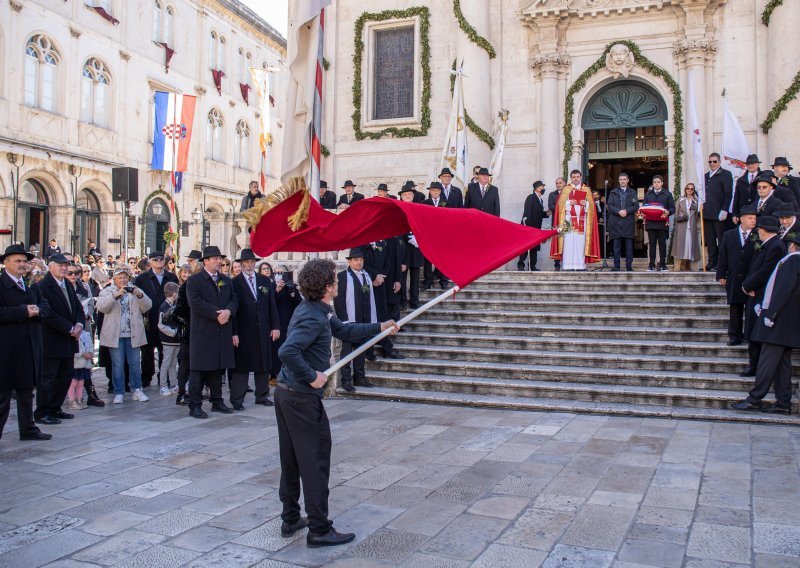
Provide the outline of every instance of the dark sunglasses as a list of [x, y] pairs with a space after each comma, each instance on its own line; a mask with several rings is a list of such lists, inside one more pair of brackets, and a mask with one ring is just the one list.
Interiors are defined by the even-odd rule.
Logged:
[[231, 266], [231, 263], [227, 262], [223, 262], [222, 265], [223, 266]]
[[709, 160], [708, 163], [712, 164], [717, 163], [718, 163], [718, 160]]
[[165, 259], [162, 257], [156, 257], [154, 258], [150, 258], [150, 261], [153, 262], [163, 262]]
[[80, 275], [81, 273], [81, 271], [73, 271], [71, 270], [66, 273], [69, 275]]

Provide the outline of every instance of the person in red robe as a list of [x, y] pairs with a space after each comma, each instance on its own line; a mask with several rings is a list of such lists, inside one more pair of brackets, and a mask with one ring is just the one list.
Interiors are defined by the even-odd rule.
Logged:
[[574, 169], [570, 175], [571, 182], [562, 189], [557, 201], [552, 227], [559, 230], [560, 234], [551, 240], [551, 258], [561, 261], [561, 270], [586, 270], [586, 265], [600, 261], [600, 251], [596, 208], [591, 189], [582, 182], [582, 173]]

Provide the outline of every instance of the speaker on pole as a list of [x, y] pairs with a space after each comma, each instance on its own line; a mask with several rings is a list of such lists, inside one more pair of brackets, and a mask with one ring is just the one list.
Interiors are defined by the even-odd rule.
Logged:
[[138, 201], [138, 169], [130, 167], [117, 167], [112, 169], [112, 197], [113, 201], [130, 202], [134, 202]]

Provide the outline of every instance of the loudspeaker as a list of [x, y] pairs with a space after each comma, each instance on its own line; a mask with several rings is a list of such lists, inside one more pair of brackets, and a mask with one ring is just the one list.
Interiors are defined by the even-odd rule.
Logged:
[[138, 201], [138, 169], [129, 167], [117, 167], [112, 169], [112, 197], [113, 201], [127, 201], [134, 202]]

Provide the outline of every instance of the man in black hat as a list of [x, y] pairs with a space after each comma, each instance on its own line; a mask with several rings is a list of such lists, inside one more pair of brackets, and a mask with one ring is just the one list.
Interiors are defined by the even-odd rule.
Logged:
[[[771, 166], [775, 175], [777, 186], [788, 189], [792, 196], [794, 203], [795, 210], [800, 209], [800, 179], [789, 174], [793, 168], [786, 157], [776, 157], [773, 164]], [[790, 200], [780, 195], [777, 196], [783, 201], [789, 202]]]
[[776, 194], [776, 183], [774, 177], [767, 172], [763, 172], [755, 181], [758, 196], [755, 202], [756, 210], [758, 215], [774, 216], [776, 210], [780, 207], [783, 202]]
[[245, 211], [253, 207], [257, 199], [264, 197], [264, 194], [260, 191], [259, 186], [259, 181], [254, 180], [249, 183], [249, 187], [248, 192], [243, 196], [242, 201], [240, 207], [240, 211]]
[[[141, 347], [141, 357], [142, 387], [148, 387], [159, 369], [163, 351], [158, 328], [159, 316], [159, 309], [166, 298], [164, 287], [169, 282], [179, 283], [177, 277], [174, 273], [165, 270], [165, 255], [163, 251], [155, 251], [148, 255], [150, 268], [137, 276], [134, 280], [134, 285], [143, 291], [151, 299], [152, 307], [148, 314], [148, 325], [146, 329], [147, 344]], [[158, 364], [155, 360], [155, 349], [158, 349]], [[157, 381], [160, 387], [160, 376]]]
[[497, 187], [490, 184], [489, 181], [491, 175], [487, 168], [481, 167], [478, 172], [477, 178], [477, 182], [469, 184], [464, 202], [464, 208], [474, 208], [498, 217], [500, 216], [500, 207], [499, 192]]
[[[763, 297], [758, 308], [758, 313], [752, 336], [761, 346], [754, 388], [750, 390], [748, 397], [730, 405], [734, 410], [755, 411], [760, 410], [767, 413], [787, 415], [791, 414], [791, 382], [792, 368], [791, 355], [792, 349], [800, 349], [800, 328], [797, 324], [800, 319], [800, 234], [796, 234], [790, 241], [788, 255], [780, 260], [768, 279]], [[773, 405], [764, 406], [762, 401], [774, 383], [776, 401]]]
[[231, 409], [225, 405], [222, 398], [221, 377], [226, 370], [235, 366], [232, 317], [238, 310], [238, 299], [233, 287], [231, 279], [219, 271], [222, 259], [226, 258], [215, 245], [204, 248], [202, 255], [203, 269], [192, 276], [186, 281], [186, 293], [188, 305], [191, 312], [189, 400], [190, 416], [197, 418], [207, 418], [207, 414], [202, 410], [202, 390], [204, 382], [209, 385], [212, 411], [231, 414]]
[[354, 203], [364, 198], [364, 195], [355, 191], [356, 185], [350, 180], [346, 180], [342, 188], [344, 190], [344, 194], [340, 196], [336, 207], [341, 210], [345, 209]]
[[410, 189], [413, 194], [412, 203], [423, 203], [426, 198], [424, 194], [416, 189], [417, 185], [413, 180], [407, 180], [403, 185], [399, 193], [401, 200], [402, 198], [402, 193]]
[[230, 384], [230, 402], [234, 410], [244, 410], [243, 402], [247, 391], [249, 374], [254, 373], [256, 403], [272, 407], [272, 402], [269, 398], [269, 376], [272, 365], [272, 343], [280, 338], [280, 325], [274, 289], [268, 277], [255, 273], [255, 263], [259, 260], [250, 248], [244, 248], [238, 261], [242, 268], [241, 273], [232, 279], [233, 287], [238, 299], [238, 306], [233, 318], [233, 342], [236, 362]]
[[376, 189], [377, 198], [378, 197], [393, 199], [397, 200], [396, 196], [390, 194], [388, 188], [387, 184], [383, 183], [379, 183]]
[[337, 208], [337, 204], [336, 195], [334, 191], [328, 189], [328, 183], [324, 180], [320, 180], [320, 197], [319, 202], [322, 208], [329, 210], [334, 210]]
[[461, 188], [451, 185], [453, 174], [449, 168], [445, 167], [441, 171], [438, 177], [442, 185], [442, 195], [449, 208], [458, 208], [463, 207], [463, 197]]
[[715, 270], [718, 259], [718, 248], [726, 227], [726, 221], [733, 194], [733, 180], [731, 172], [722, 167], [720, 155], [716, 152], [709, 155], [708, 162], [710, 170], [705, 173], [705, 185], [706, 199], [703, 205], [704, 235], [708, 253], [707, 270]]
[[[539, 229], [542, 227], [543, 219], [549, 217], [549, 212], [546, 208], [544, 202], [543, 195], [546, 189], [544, 182], [538, 180], [533, 183], [533, 190], [531, 194], [527, 196], [524, 204], [521, 224]], [[525, 264], [529, 256], [529, 271], [540, 271], [536, 267], [540, 245], [537, 246], [521, 254], [518, 259], [517, 266], [519, 271], [525, 271]]]
[[734, 187], [733, 206], [733, 212], [734, 222], [738, 223], [742, 206], [753, 204], [758, 197], [757, 193], [755, 180], [761, 174], [760, 161], [756, 154], [749, 154], [746, 159], [746, 172], [737, 179]]
[[[401, 259], [398, 246], [393, 246], [392, 242], [395, 238], [376, 241], [359, 247], [364, 255], [363, 270], [372, 280], [372, 288], [378, 321], [385, 321], [389, 319], [389, 298], [400, 292], [401, 282]], [[378, 343], [385, 358], [400, 359], [404, 358], [394, 346], [392, 340], [387, 337]], [[374, 349], [370, 348], [366, 354], [367, 360], [376, 361]]]
[[739, 223], [737, 227], [726, 232], [721, 243], [716, 271], [716, 279], [726, 290], [727, 300], [729, 305], [728, 346], [740, 345], [743, 340], [743, 319], [747, 296], [742, 289], [742, 283], [748, 268], [740, 268], [744, 258], [748, 264], [752, 258], [756, 238], [749, 238], [755, 226], [757, 217], [754, 204], [746, 204], [739, 209]]
[[20, 440], [48, 440], [52, 435], [43, 433], [34, 423], [33, 412], [33, 390], [41, 378], [43, 359], [41, 321], [48, 316], [50, 307], [37, 288], [26, 285], [24, 276], [34, 255], [25, 251], [23, 245], [10, 245], [0, 259], [5, 269], [0, 275], [0, 362], [3, 370], [0, 374], [0, 439], [9, 414], [13, 391], [16, 396], [18, 429]]
[[194, 249], [190, 251], [190, 252], [187, 258], [189, 264], [193, 270], [197, 267], [197, 264], [202, 255], [201, 251]]
[[[405, 248], [405, 258], [402, 264], [406, 267], [405, 271], [408, 275], [408, 283], [404, 275], [401, 284], [403, 288], [401, 292], [403, 302], [405, 301], [407, 289], [408, 294], [409, 306], [413, 309], [419, 308], [419, 274], [420, 268], [424, 268], [425, 258], [420, 250], [414, 234], [410, 232], [402, 236], [402, 240]], [[400, 192], [400, 199], [405, 202], [413, 202], [415, 190], [412, 186], [404, 185]]]
[[778, 236], [788, 245], [794, 234], [800, 233], [800, 219], [798, 219], [798, 212], [791, 205], [784, 203], [775, 213], [781, 225]]
[[746, 277], [742, 284], [742, 289], [748, 297], [745, 314], [745, 337], [748, 341], [748, 348], [749, 364], [747, 369], [740, 374], [740, 376], [755, 376], [759, 355], [760, 346], [752, 337], [752, 333], [756, 319], [755, 306], [761, 303], [767, 282], [776, 265], [786, 253], [786, 246], [777, 236], [780, 226], [779, 222], [774, 216], [762, 215], [757, 218], [756, 227], [759, 237], [760, 245], [755, 253]]
[[48, 265], [48, 274], [34, 286], [51, 309], [45, 318], [41, 318], [43, 325], [42, 330], [43, 360], [41, 380], [36, 386], [37, 405], [33, 416], [39, 424], [58, 424], [63, 419], [73, 419], [74, 415], [62, 411], [61, 406], [67, 394], [74, 372], [74, 355], [78, 350], [78, 339], [84, 327], [85, 317], [81, 303], [71, 285], [66, 280], [66, 274], [71, 262], [62, 254], [51, 255]]
[[[431, 262], [426, 258], [424, 262], [423, 279], [423, 289], [428, 290], [432, 287], [434, 279], [439, 281], [441, 290], [446, 290], [448, 286], [449, 280], [438, 268], [434, 268]], [[440, 182], [432, 182], [428, 188], [430, 197], [424, 200], [423, 204], [429, 205], [435, 207], [448, 207], [448, 204], [442, 195], [443, 187]]]

